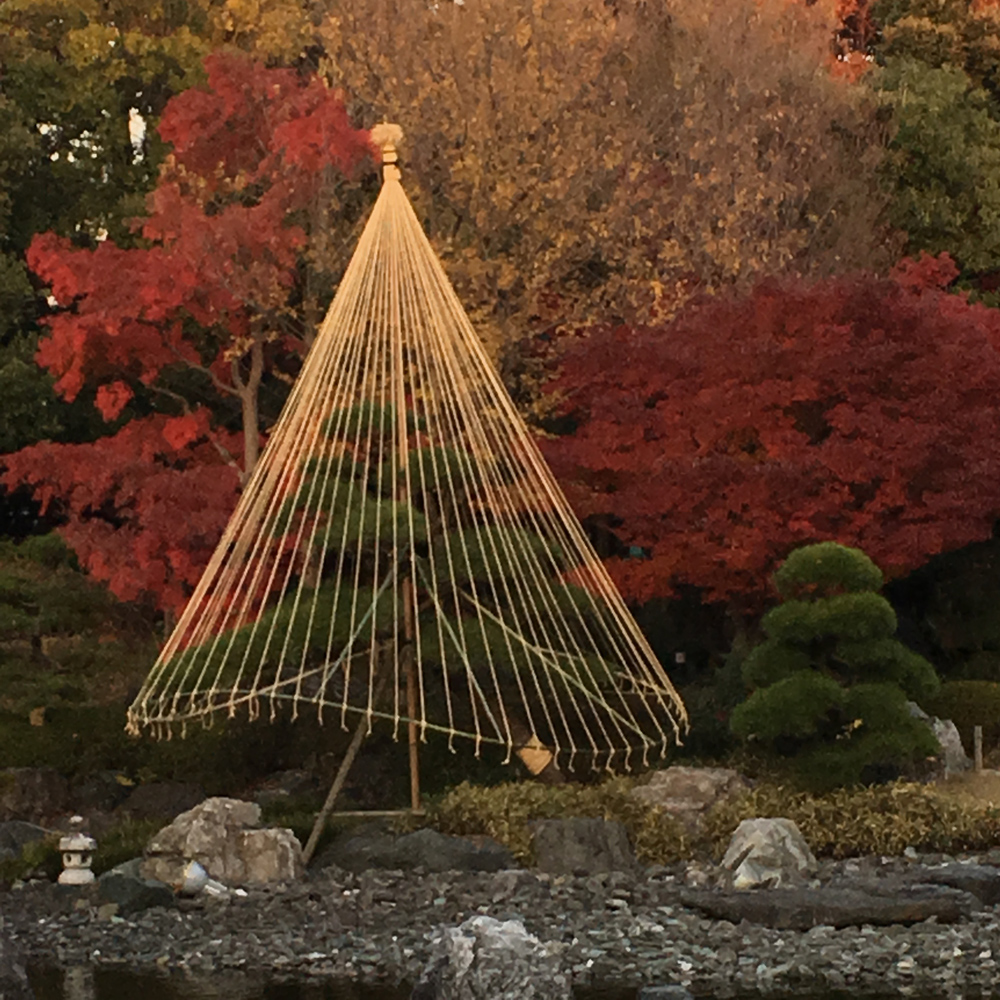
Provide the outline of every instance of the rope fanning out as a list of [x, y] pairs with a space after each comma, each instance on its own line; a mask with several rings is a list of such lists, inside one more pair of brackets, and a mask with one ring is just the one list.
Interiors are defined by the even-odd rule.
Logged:
[[[665, 751], [671, 739], [678, 741], [688, 722], [681, 701], [589, 542], [487, 356], [403, 191], [391, 132], [383, 135], [384, 184], [350, 264], [276, 426], [199, 583], [130, 710], [127, 729], [168, 735], [193, 719], [208, 723], [215, 712], [275, 715], [285, 705], [296, 718], [305, 705], [314, 708], [321, 722], [332, 711], [346, 729], [348, 716], [391, 720], [394, 737], [404, 721], [425, 741], [429, 730], [474, 741], [501, 744], [507, 751], [545, 747], [572, 769], [577, 754], [587, 754], [593, 766], [610, 766], [620, 752], [627, 768], [631, 749]], [[376, 697], [376, 677], [388, 672], [389, 691]]]

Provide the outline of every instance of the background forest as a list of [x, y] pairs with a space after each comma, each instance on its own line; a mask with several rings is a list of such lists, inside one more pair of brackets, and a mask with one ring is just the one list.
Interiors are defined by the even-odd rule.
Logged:
[[[963, 726], [1000, 700], [1000, 240], [1000, 4], [962, 0], [736, 0], [721, 7], [685, 0], [465, 0], [464, 4], [361, 0], [0, 0], [0, 763], [50, 763], [70, 757], [79, 768], [131, 766], [135, 778], [208, 769], [204, 755], [129, 748], [118, 734], [126, 705], [205, 566], [332, 297], [381, 183], [365, 131], [386, 118], [404, 126], [404, 183], [453, 284], [587, 530], [693, 713], [686, 754], [717, 758], [735, 747], [728, 716], [749, 694], [739, 669], [777, 595], [771, 576], [796, 547], [829, 540], [864, 550], [885, 573], [901, 641], [931, 661], [945, 684], [935, 696]], [[252, 771], [300, 762], [310, 737], [263, 736], [258, 760], [232, 735], [229, 766]]]

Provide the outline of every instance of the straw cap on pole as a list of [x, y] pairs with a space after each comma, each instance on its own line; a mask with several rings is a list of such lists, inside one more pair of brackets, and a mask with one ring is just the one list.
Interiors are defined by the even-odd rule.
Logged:
[[372, 143], [381, 150], [384, 180], [399, 180], [401, 175], [397, 165], [398, 159], [397, 147], [403, 137], [403, 129], [397, 124], [383, 122], [376, 125], [371, 132]]

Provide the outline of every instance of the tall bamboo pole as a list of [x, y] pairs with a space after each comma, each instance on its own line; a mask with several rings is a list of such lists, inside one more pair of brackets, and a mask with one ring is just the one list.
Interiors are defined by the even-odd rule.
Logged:
[[[402, 578], [401, 585], [403, 604], [403, 633], [404, 639], [403, 658], [406, 682], [411, 809], [415, 812], [421, 810], [420, 789], [418, 734], [417, 674], [414, 652], [414, 608], [415, 600], [412, 568], [408, 567]], [[397, 491], [397, 499], [405, 504], [409, 499], [406, 485], [409, 453], [406, 412], [405, 387], [403, 383], [403, 353], [401, 331], [397, 331], [396, 344], [396, 369], [398, 374], [396, 406], [400, 482]], [[397, 143], [402, 136], [402, 130], [396, 125], [383, 124], [373, 129], [372, 140], [381, 147], [384, 180], [399, 180]], [[412, 561], [412, 552], [407, 552], [406, 558]], [[398, 314], [392, 318], [398, 320]]]

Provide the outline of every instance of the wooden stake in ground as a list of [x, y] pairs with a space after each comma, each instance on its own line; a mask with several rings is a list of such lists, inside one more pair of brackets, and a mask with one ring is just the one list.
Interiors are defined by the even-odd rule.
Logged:
[[333, 781], [323, 805], [314, 822], [310, 835], [303, 851], [303, 862], [307, 867], [311, 860], [326, 822], [331, 812], [336, 799], [342, 789], [354, 760], [367, 733], [369, 722], [368, 717], [362, 714], [347, 750]]

